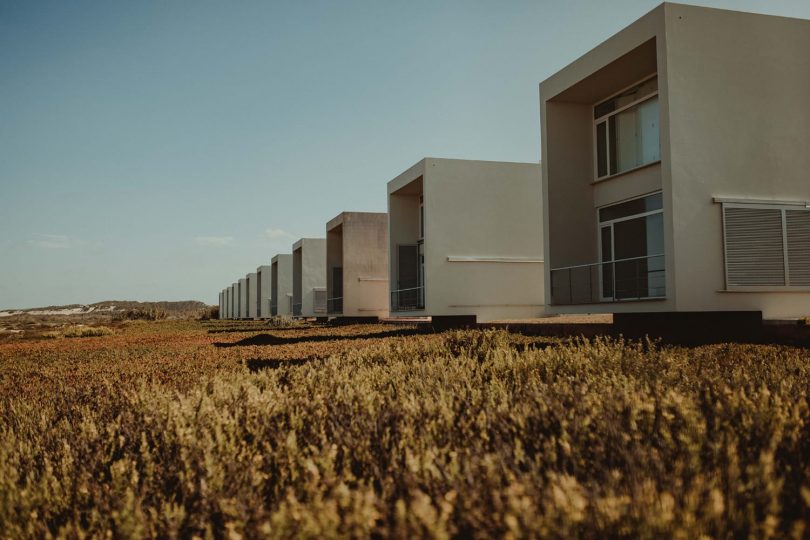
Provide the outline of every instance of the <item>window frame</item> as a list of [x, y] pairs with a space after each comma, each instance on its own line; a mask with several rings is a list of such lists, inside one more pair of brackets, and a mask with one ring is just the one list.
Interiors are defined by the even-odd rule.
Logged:
[[[617, 115], [631, 108], [637, 107], [643, 103], [659, 96], [659, 88], [655, 91], [604, 115], [593, 119], [592, 129], [593, 151], [593, 167], [594, 183], [604, 181], [660, 162], [661, 158], [623, 171], [618, 171], [611, 174], [611, 153], [609, 123], [610, 117]], [[605, 122], [606, 142], [605, 146], [607, 175], [599, 176], [598, 159], [598, 126]], [[640, 79], [592, 105], [591, 110], [595, 110], [597, 106], [610, 100], [620, 95], [626, 91], [658, 77], [658, 73], [656, 72]], [[659, 103], [659, 116], [660, 114], [660, 101]], [[659, 131], [660, 129], [660, 116], [659, 118]], [[659, 133], [659, 146], [660, 144], [660, 131]]]
[[[804, 211], [810, 213], [810, 204], [806, 203], [754, 201], [750, 202], [722, 200], [714, 199], [720, 204], [721, 216], [723, 265], [724, 273], [724, 292], [810, 292], [810, 287], [803, 285], [790, 285], [790, 267], [787, 222], [787, 211]], [[773, 210], [779, 210], [781, 214], [781, 228], [784, 275], [785, 285], [729, 285], [728, 248], [728, 241], [726, 217], [726, 208], [735, 208]]]
[[[614, 224], [635, 219], [645, 218], [652, 215], [665, 213], [665, 207], [662, 199], [662, 208], [603, 221], [600, 221], [600, 210], [609, 207], [645, 198], [659, 194], [663, 194], [663, 190], [658, 190], [641, 195], [632, 197], [616, 202], [603, 205], [595, 208], [596, 212], [596, 227], [599, 268], [599, 294], [602, 302], [627, 302], [651, 300], [664, 300], [668, 298], [667, 288], [663, 296], [649, 296], [634, 298], [615, 298], [616, 289], [614, 273], [613, 297], [606, 297], [602, 288], [603, 270], [603, 264], [614, 264], [623, 260], [614, 260], [615, 247]], [[602, 235], [602, 228], [610, 228], [611, 246], [611, 256], [609, 261], [603, 261]], [[663, 253], [647, 256], [652, 257], [662, 256], [666, 260], [666, 232], [664, 239], [665, 248]], [[665, 263], [665, 277], [666, 275], [666, 262]]]

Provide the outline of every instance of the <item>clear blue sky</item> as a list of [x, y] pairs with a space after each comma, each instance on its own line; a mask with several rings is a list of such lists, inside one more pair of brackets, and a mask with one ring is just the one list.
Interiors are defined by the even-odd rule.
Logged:
[[[438, 1], [116, 2], [0, 0], [0, 308], [93, 302], [108, 299], [159, 300], [197, 299], [215, 304], [219, 290], [284, 251], [300, 236], [323, 236], [325, 222], [343, 210], [384, 211], [386, 182], [426, 155], [446, 157], [537, 162], [540, 158], [537, 83], [656, 6], [658, 0]], [[810, 18], [810, 0], [717, 0], [695, 2], [703, 5]]]

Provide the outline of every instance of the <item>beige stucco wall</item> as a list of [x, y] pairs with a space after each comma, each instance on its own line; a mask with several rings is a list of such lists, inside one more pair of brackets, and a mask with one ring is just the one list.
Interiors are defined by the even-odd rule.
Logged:
[[257, 273], [250, 273], [246, 275], [247, 291], [247, 318], [252, 319], [257, 319], [257, 296], [258, 290], [257, 277]]
[[[339, 297], [333, 278], [333, 269], [337, 267], [343, 267], [343, 214], [340, 214], [326, 223], [326, 276], [327, 298], [330, 299]], [[341, 315], [342, 313], [336, 313], [335, 309], [331, 309], [327, 312], [331, 315]]]
[[295, 243], [292, 248], [293, 286], [293, 304], [301, 302], [301, 317], [326, 316], [325, 312], [315, 313], [314, 306], [315, 288], [326, 289], [326, 238], [302, 238]]
[[238, 280], [239, 300], [239, 309], [238, 318], [243, 319], [248, 318], [248, 293], [247, 278], [242, 278]]
[[232, 306], [231, 315], [231, 319], [239, 319], [239, 283], [233, 283], [231, 287]]
[[272, 273], [270, 265], [264, 265], [257, 268], [257, 284], [258, 288], [257, 295], [257, 317], [264, 319], [269, 318], [271, 311], [271, 301]]
[[810, 21], [668, 4], [666, 8], [668, 66], [673, 75], [669, 79], [669, 125], [671, 152], [676, 302], [678, 310], [761, 310], [767, 319], [810, 315], [810, 292], [719, 292], [725, 290], [721, 205], [713, 203], [713, 197], [810, 202]]
[[[540, 164], [512, 163], [426, 158], [421, 167], [423, 182], [425, 222], [425, 311], [392, 313], [392, 314], [441, 316], [474, 315], [480, 321], [533, 317], [543, 313], [543, 251]], [[391, 240], [388, 248], [394, 252], [399, 238], [411, 241], [406, 232], [418, 231], [418, 196], [415, 207], [407, 207], [408, 213], [394, 210], [404, 197], [395, 195], [408, 188], [401, 175], [389, 184], [389, 199]]]
[[290, 301], [292, 294], [292, 254], [278, 254], [272, 258], [271, 263], [272, 274], [271, 277], [271, 303], [277, 305], [276, 316], [292, 316]]
[[344, 212], [332, 220], [327, 225], [326, 269], [328, 297], [332, 297], [333, 286], [331, 268], [343, 265], [343, 306], [342, 317], [384, 317], [388, 315], [389, 296], [388, 291], [389, 268], [388, 257], [388, 217], [386, 213]]

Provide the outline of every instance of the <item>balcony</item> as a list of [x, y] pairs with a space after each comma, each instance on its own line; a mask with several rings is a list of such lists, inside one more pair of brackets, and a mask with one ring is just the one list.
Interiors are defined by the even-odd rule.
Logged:
[[391, 311], [397, 312], [421, 310], [425, 309], [424, 292], [424, 286], [391, 291]]
[[270, 307], [270, 312], [271, 316], [277, 316], [278, 314], [278, 306], [277, 302], [271, 302]]
[[302, 312], [302, 306], [303, 304], [299, 302], [300, 303], [293, 303], [292, 306], [292, 312], [293, 316], [301, 316]]
[[327, 299], [327, 312], [331, 314], [343, 314], [343, 297], [335, 297]]
[[553, 269], [550, 271], [551, 305], [573, 305], [621, 302], [664, 298], [666, 294], [666, 280], [664, 255], [660, 254]]

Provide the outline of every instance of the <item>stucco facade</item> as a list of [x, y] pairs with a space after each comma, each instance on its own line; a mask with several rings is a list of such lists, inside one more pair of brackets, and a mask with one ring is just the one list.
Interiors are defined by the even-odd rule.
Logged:
[[542, 212], [539, 164], [495, 162], [426, 158], [388, 183], [390, 308], [392, 316], [474, 316], [480, 322], [502, 319], [534, 317], [544, 313]]
[[264, 265], [257, 268], [257, 318], [264, 319], [271, 317], [271, 300], [272, 278], [272, 269], [271, 265]]
[[293, 291], [293, 315], [303, 317], [326, 317], [326, 240], [322, 238], [301, 238], [292, 247]]
[[292, 316], [292, 291], [293, 287], [292, 278], [292, 255], [288, 254], [278, 254], [271, 259], [271, 314], [274, 316]]
[[[804, 254], [809, 251], [810, 208], [810, 99], [810, 21], [664, 3], [540, 84], [546, 297], [551, 312], [761, 311], [766, 318], [796, 317], [810, 314], [810, 283], [802, 284], [810, 268]], [[758, 220], [780, 220], [788, 224], [775, 223], [771, 237], [759, 230]], [[784, 263], [780, 259], [781, 229], [784, 233]], [[739, 244], [751, 252], [734, 253]], [[744, 209], [733, 214], [734, 204]]]
[[258, 304], [258, 290], [257, 273], [250, 273], [246, 275], [247, 291], [247, 319], [258, 319], [258, 314], [257, 310]]
[[238, 319], [239, 317], [240, 302], [239, 293], [239, 283], [233, 283], [231, 287], [231, 293], [232, 303], [231, 314], [230, 319]]
[[248, 319], [248, 295], [247, 278], [242, 278], [238, 280], [239, 304], [238, 319]]
[[327, 311], [330, 316], [343, 317], [384, 317], [388, 316], [389, 296], [388, 219], [387, 213], [343, 212], [331, 220], [326, 225], [326, 269]]

